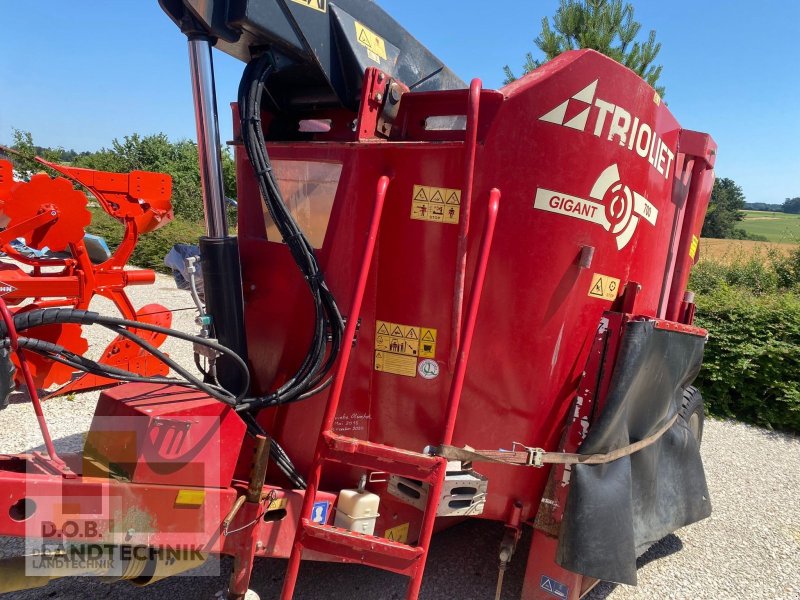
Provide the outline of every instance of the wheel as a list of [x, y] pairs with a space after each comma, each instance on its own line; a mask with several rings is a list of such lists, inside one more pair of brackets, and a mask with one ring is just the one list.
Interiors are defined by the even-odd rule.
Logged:
[[692, 386], [688, 386], [683, 393], [683, 399], [680, 414], [699, 445], [702, 441], [705, 413], [703, 399], [699, 390]]

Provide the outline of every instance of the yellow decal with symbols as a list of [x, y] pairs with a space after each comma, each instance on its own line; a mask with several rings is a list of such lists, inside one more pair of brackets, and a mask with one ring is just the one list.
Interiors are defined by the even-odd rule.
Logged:
[[414, 185], [412, 193], [412, 200], [411, 219], [452, 224], [458, 224], [460, 218], [461, 198], [461, 190], [455, 189], [418, 185]]
[[588, 296], [608, 300], [614, 300], [618, 297], [620, 280], [606, 275], [594, 273], [588, 295]]
[[376, 324], [375, 349], [375, 359], [374, 366], [375, 370], [409, 377], [417, 377], [417, 358], [434, 358], [436, 353], [437, 329], [389, 322], [378, 320]]
[[385, 530], [384, 537], [385, 539], [405, 544], [408, 540], [409, 528], [409, 523], [405, 523]]
[[435, 358], [436, 349], [437, 329], [421, 328], [420, 333], [420, 343], [419, 356], [423, 358]]
[[379, 36], [359, 22], [355, 21], [356, 38], [359, 44], [366, 48], [369, 58], [380, 64], [380, 59], [387, 60], [386, 42]]
[[327, 12], [327, 0], [291, 0], [294, 2], [321, 12]]
[[267, 508], [266, 512], [285, 509], [288, 503], [287, 498], [283, 497], [284, 498], [279, 498], [272, 500]]
[[697, 236], [693, 235], [689, 251], [689, 255], [692, 260], [694, 260], [699, 246], [700, 241]]

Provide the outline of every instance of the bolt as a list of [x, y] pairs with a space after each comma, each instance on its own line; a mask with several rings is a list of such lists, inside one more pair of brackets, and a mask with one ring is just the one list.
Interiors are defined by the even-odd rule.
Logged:
[[380, 103], [383, 99], [383, 95], [381, 93], [377, 93], [375, 96], [375, 100]]
[[256, 550], [259, 551], [263, 549], [264, 545], [262, 541], [257, 541], [256, 546]]
[[392, 103], [395, 104], [399, 101], [401, 96], [399, 92], [398, 86], [394, 85], [390, 85], [390, 94], [389, 98]]
[[256, 285], [255, 284], [251, 284], [250, 286], [250, 290], [253, 291], [256, 289]]
[[52, 215], [50, 216], [56, 216], [57, 214], [55, 210], [52, 210], [50, 214]]
[[379, 83], [382, 83], [384, 81], [385, 77], [384, 73], [379, 73], [377, 79]]

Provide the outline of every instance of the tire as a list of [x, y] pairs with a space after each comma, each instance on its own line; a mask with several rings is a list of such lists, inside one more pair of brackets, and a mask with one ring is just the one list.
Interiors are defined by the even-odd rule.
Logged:
[[695, 438], [699, 446], [702, 441], [705, 415], [703, 398], [699, 390], [692, 386], [688, 386], [683, 393], [683, 399], [680, 414], [686, 425]]

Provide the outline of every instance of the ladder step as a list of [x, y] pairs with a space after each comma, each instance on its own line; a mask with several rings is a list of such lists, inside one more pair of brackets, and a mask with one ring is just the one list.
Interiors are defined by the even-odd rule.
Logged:
[[411, 451], [391, 446], [374, 443], [356, 438], [342, 436], [331, 432], [325, 432], [323, 436], [327, 445], [325, 459], [376, 471], [381, 471], [409, 478], [427, 482], [431, 482], [442, 476], [446, 468], [447, 462], [444, 458]]
[[303, 548], [342, 558], [350, 562], [358, 563], [409, 576], [414, 575], [419, 559], [426, 554], [425, 548], [411, 546], [375, 536], [367, 535], [328, 525], [322, 525], [303, 519], [301, 523], [302, 531], [300, 539]]

